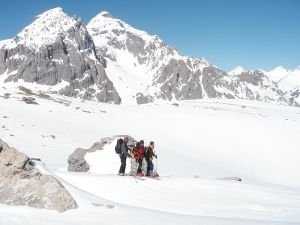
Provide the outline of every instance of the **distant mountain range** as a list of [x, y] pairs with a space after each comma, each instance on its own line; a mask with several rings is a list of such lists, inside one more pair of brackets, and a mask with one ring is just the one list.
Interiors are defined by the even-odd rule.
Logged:
[[291, 72], [280, 67], [268, 72], [261, 70], [247, 71], [240, 67], [228, 73], [211, 64], [202, 58], [193, 58], [181, 55], [172, 47], [168, 45], [156, 35], [152, 36], [143, 31], [138, 30], [118, 19], [114, 18], [107, 12], [103, 12], [97, 15], [86, 25], [78, 19], [69, 16], [60, 8], [55, 8], [38, 15], [33, 22], [11, 39], [0, 41], [0, 80], [4, 82], [17, 82], [21, 80], [32, 83], [49, 86], [49, 92], [86, 99], [118, 104], [140, 104], [154, 102], [160, 100], [179, 100], [209, 98], [226, 98], [247, 99], [279, 103], [296, 106], [300, 106], [300, 67]]
[[[279, 89], [283, 91], [285, 97], [289, 98], [297, 102], [299, 107], [300, 99], [300, 66], [293, 70], [288, 70], [281, 66], [279, 66], [269, 71], [259, 70], [259, 71], [266, 75], [272, 82], [276, 83]], [[249, 72], [247, 70], [240, 66], [239, 66], [227, 73], [230, 75], [239, 75], [245, 72]]]

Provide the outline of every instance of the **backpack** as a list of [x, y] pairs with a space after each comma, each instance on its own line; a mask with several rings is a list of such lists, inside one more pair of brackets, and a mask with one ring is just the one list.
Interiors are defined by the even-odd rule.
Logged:
[[123, 139], [121, 138], [117, 140], [117, 145], [116, 143], [115, 150], [116, 154], [122, 154], [122, 149], [121, 148], [123, 141]]

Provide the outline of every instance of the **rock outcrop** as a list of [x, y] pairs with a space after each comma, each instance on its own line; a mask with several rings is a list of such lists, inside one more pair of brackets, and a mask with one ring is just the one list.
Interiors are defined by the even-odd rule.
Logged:
[[128, 136], [129, 138], [128, 146], [132, 146], [136, 144], [136, 140], [131, 137], [127, 135], [118, 135], [116, 136], [103, 138], [96, 142], [88, 149], [78, 148], [69, 156], [68, 160], [69, 168], [68, 166], [68, 171], [75, 172], [85, 172], [89, 171], [90, 167], [88, 163], [86, 161], [84, 157], [89, 152], [94, 152], [98, 150], [103, 150], [103, 148], [106, 144], [110, 144], [114, 141], [119, 138], [123, 138], [124, 136]]
[[56, 210], [60, 212], [63, 212], [69, 209], [73, 209], [77, 208], [76, 202], [59, 181], [51, 175], [42, 174], [38, 169], [33, 166], [33, 163], [28, 156], [9, 146], [0, 139], [0, 203], [11, 205], [22, 205], [39, 208]]

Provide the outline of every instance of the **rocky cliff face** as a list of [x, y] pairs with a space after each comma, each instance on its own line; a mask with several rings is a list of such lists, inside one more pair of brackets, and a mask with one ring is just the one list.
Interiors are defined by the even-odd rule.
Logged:
[[17, 82], [20, 78], [26, 82], [34, 82], [38, 84], [53, 86], [58, 85], [62, 86], [58, 89], [58, 93], [69, 96], [78, 96], [85, 99], [95, 99], [102, 102], [120, 103], [120, 98], [114, 87], [112, 82], [107, 77], [105, 71], [105, 59], [101, 56], [96, 54], [93, 41], [82, 22], [74, 19], [66, 15], [59, 7], [48, 11], [38, 16], [34, 22], [22, 30], [15, 38], [4, 43], [0, 49], [0, 74], [7, 74], [6, 82], [12, 81]]
[[37, 208], [52, 209], [61, 212], [71, 209], [77, 208], [77, 204], [70, 194], [66, 190], [61, 183], [52, 176], [43, 174], [31, 164], [29, 157], [15, 149], [10, 147], [0, 139], [0, 203], [11, 205], [24, 205]]

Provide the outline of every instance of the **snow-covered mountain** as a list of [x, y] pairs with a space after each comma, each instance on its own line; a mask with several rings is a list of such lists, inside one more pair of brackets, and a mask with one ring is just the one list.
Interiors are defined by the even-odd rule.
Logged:
[[113, 82], [124, 103], [145, 103], [154, 101], [156, 99], [165, 99], [169, 100], [174, 99], [199, 98], [203, 97], [203, 88], [198, 76], [194, 74], [205, 67], [211, 66], [203, 59], [194, 59], [182, 56], [173, 48], [164, 43], [159, 37], [150, 35], [143, 31], [138, 30], [118, 19], [113, 18], [108, 12], [102, 12], [95, 17], [88, 23], [87, 27], [94, 40], [98, 52], [106, 58], [107, 64], [106, 71], [109, 77]]
[[270, 79], [275, 82], [277, 83], [278, 82], [286, 76], [289, 72], [288, 70], [281, 66], [279, 66], [269, 71], [262, 70], [262, 72], [264, 72], [269, 78]]
[[15, 38], [0, 42], [0, 79], [6, 82], [22, 80], [50, 86], [50, 91], [69, 96], [76, 96], [86, 99], [93, 99], [103, 102], [130, 104], [136, 104], [147, 103], [159, 100], [177, 100], [211, 98], [231, 98], [278, 102], [286, 104], [295, 105], [293, 98], [283, 93], [274, 82], [268, 79], [266, 75], [260, 71], [248, 72], [240, 69], [232, 72], [236, 76], [230, 76], [224, 71], [211, 64], [204, 59], [193, 58], [182, 55], [158, 37], [136, 29], [122, 21], [113, 17], [107, 12], [103, 12], [91, 19], [86, 28], [83, 23], [65, 14], [61, 8], [56, 8], [40, 14], [34, 22], [22, 30]]
[[290, 99], [294, 99], [300, 106], [300, 67], [299, 65], [296, 69], [292, 70], [288, 70], [282, 67], [278, 67], [268, 72], [266, 72], [267, 76], [271, 77], [271, 79], [277, 76], [278, 80], [276, 81], [280, 89], [283, 90]]
[[278, 84], [278, 85], [282, 90], [286, 92], [290, 92], [296, 89], [300, 89], [300, 66], [299, 66], [293, 70], [289, 70], [284, 68], [285, 67], [279, 66], [281, 67], [277, 67], [270, 71], [264, 71], [267, 76], [272, 80]]
[[104, 59], [96, 55], [93, 41], [86, 28], [82, 22], [70, 17], [63, 12], [61, 8], [56, 8], [47, 11], [36, 17], [33, 23], [24, 28], [15, 38], [1, 42], [0, 51], [0, 77], [4, 82], [23, 80], [26, 82], [33, 82], [44, 85], [49, 85], [49, 91], [57, 91], [61, 94], [69, 96], [79, 96], [86, 99], [95, 98], [100, 101], [119, 103], [120, 99], [111, 82], [106, 76], [104, 68]]
[[118, 19], [113, 18], [108, 12], [102, 12], [90, 21], [87, 27], [94, 40], [97, 51], [101, 55], [103, 55], [107, 62], [106, 72], [110, 80], [112, 80], [123, 102], [133, 102], [144, 103], [153, 101], [157, 99], [172, 100], [194, 99], [207, 98], [236, 98], [288, 102], [282, 95], [283, 93], [277, 88], [275, 84], [267, 79], [264, 74], [257, 72], [254, 75], [246, 73], [240, 76], [233, 77], [229, 76], [223, 71], [215, 66], [210, 64], [204, 59], [192, 58], [180, 55], [175, 49], [163, 42], [159, 37], [148, 35], [146, 32], [138, 30]]
[[[281, 66], [279, 66], [269, 71], [261, 70], [257, 70], [261, 73], [265, 74], [268, 78], [269, 80], [273, 81], [284, 94], [285, 97], [289, 99], [292, 104], [300, 105], [300, 66], [293, 70], [289, 70]], [[240, 75], [245, 72], [247, 72], [248, 71], [243, 68], [239, 66], [234, 69], [227, 74], [234, 75]]]

